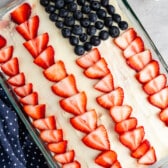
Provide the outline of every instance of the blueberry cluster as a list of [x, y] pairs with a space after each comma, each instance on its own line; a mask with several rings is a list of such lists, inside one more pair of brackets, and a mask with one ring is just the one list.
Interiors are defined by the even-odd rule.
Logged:
[[110, 36], [114, 38], [119, 36], [120, 30], [124, 30], [128, 28], [128, 23], [122, 20], [120, 15], [115, 12], [115, 8], [113, 5], [109, 4], [109, 0], [40, 0], [40, 4], [45, 7], [45, 11], [49, 14], [49, 19], [55, 23], [56, 27], [60, 29], [63, 36], [64, 37], [69, 39], [70, 44], [74, 46], [74, 50], [77, 55], [83, 55], [85, 51], [89, 51], [94, 46], [98, 46], [102, 40], [106, 40]]

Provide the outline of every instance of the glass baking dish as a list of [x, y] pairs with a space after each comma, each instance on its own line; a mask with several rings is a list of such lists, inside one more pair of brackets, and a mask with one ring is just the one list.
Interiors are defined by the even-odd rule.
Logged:
[[[43, 154], [47, 161], [50, 168], [59, 168], [58, 164], [54, 161], [51, 154], [46, 148], [44, 144], [40, 139], [38, 133], [38, 131], [31, 125], [31, 121], [29, 119], [22, 110], [22, 108], [17, 99], [17, 98], [10, 87], [7, 83], [4, 75], [1, 71], [0, 73], [0, 83], [5, 91], [8, 97], [12, 104], [22, 121], [25, 125], [28, 131], [39, 148]], [[168, 75], [168, 66], [161, 55], [149, 36], [133, 10], [127, 1], [128, 0], [117, 0], [119, 6], [121, 10], [129, 19], [131, 23], [136, 29], [142, 38], [145, 42], [145, 44], [152, 52], [154, 60], [155, 59], [159, 60], [161, 66], [160, 67], [162, 72]], [[15, 7], [22, 2], [24, 1], [22, 0], [14, 0], [10, 1], [5, 0], [7, 1], [1, 1], [0, 4], [0, 17], [2, 17], [5, 13], [9, 11], [13, 8]]]

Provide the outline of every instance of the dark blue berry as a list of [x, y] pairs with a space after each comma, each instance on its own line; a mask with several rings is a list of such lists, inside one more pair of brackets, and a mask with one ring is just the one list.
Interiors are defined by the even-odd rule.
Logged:
[[56, 21], [55, 25], [57, 26], [55, 27], [62, 29], [64, 26], [63, 21]]
[[87, 51], [91, 50], [92, 46], [89, 42], [85, 42], [87, 43], [84, 43], [84, 49]]
[[78, 45], [79, 41], [79, 39], [75, 36], [70, 36], [69, 40], [71, 45]]
[[80, 45], [76, 45], [74, 50], [77, 55], [83, 55], [85, 51], [84, 47]]
[[102, 30], [101, 32], [100, 30], [99, 37], [101, 40], [107, 40], [109, 36], [109, 34], [106, 30]]
[[75, 19], [71, 16], [69, 16], [65, 18], [64, 23], [66, 26], [70, 26], [70, 27], [74, 25], [75, 21]]
[[82, 12], [79, 10], [77, 10], [73, 12], [73, 15], [76, 20], [80, 20], [83, 16]]
[[113, 5], [107, 5], [106, 7], [108, 12], [110, 15], [114, 14], [115, 10], [115, 9]]
[[100, 9], [96, 12], [99, 19], [104, 19], [106, 16], [106, 11], [104, 9]]
[[121, 20], [121, 16], [118, 14], [113, 14], [112, 17], [115, 22], [119, 23]]
[[50, 5], [46, 6], [45, 10], [47, 13], [51, 13], [55, 12], [56, 9], [54, 5]]
[[105, 7], [106, 6], [109, 4], [109, 0], [101, 0], [101, 5]]
[[83, 6], [85, 4], [86, 0], [77, 0], [78, 5]]
[[92, 25], [88, 26], [87, 30], [87, 34], [93, 36], [96, 32], [96, 27]]
[[119, 28], [122, 30], [126, 30], [128, 27], [128, 23], [125, 21], [120, 21], [118, 24]]
[[114, 26], [110, 26], [109, 28], [109, 32], [110, 36], [114, 38], [119, 36], [120, 32], [118, 27]]
[[89, 5], [87, 3], [85, 6], [84, 4], [81, 8], [81, 12], [85, 14], [86, 14], [90, 13], [91, 9]]
[[90, 43], [94, 46], [98, 46], [100, 44], [100, 40], [99, 37], [94, 35], [95, 36], [91, 36], [90, 41]]
[[92, 10], [96, 11], [100, 9], [101, 5], [100, 6], [100, 2], [96, 1], [91, 1], [91, 6]]
[[64, 7], [65, 3], [64, 4], [64, 0], [58, 0], [54, 1], [55, 3], [55, 5], [56, 9], [60, 9]]
[[62, 33], [63, 37], [68, 38], [66, 37], [70, 37], [71, 33], [71, 30], [68, 28], [62, 28]]
[[58, 19], [58, 15], [56, 13], [52, 13], [49, 15], [49, 19], [54, 22], [56, 22]]
[[67, 9], [62, 8], [62, 9], [59, 10], [58, 15], [62, 18], [63, 18], [67, 17], [69, 13]]
[[104, 25], [104, 23], [100, 21], [98, 21], [95, 23], [95, 27], [100, 30], [103, 29]]
[[82, 27], [79, 25], [74, 25], [72, 28], [72, 33], [76, 35], [81, 35], [82, 33]]
[[79, 39], [81, 42], [85, 42], [86, 41], [88, 37], [86, 33], [82, 33], [79, 37]]
[[87, 18], [82, 18], [80, 21], [81, 26], [86, 28], [87, 27], [90, 25], [90, 20]]
[[67, 5], [68, 10], [71, 12], [73, 12], [77, 10], [77, 4], [74, 2], [70, 3]]
[[104, 25], [108, 27], [112, 25], [113, 20], [112, 17], [106, 17], [104, 20]]
[[92, 22], [96, 22], [97, 18], [97, 15], [95, 13], [91, 12], [90, 12], [88, 16], [91, 23]]
[[49, 5], [49, 0], [40, 0], [40, 4], [45, 7]]

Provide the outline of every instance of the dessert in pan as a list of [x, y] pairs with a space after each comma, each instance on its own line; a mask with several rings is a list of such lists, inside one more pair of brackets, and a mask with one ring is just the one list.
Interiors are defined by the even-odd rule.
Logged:
[[0, 61], [1, 71], [5, 76], [7, 82], [11, 87], [22, 107], [24, 113], [28, 116], [33, 127], [37, 129], [39, 138], [43, 141], [46, 148], [51, 154], [54, 161], [64, 168], [91, 168], [106, 167], [114, 168], [127, 167], [146, 168], [167, 155], [168, 147], [166, 139], [168, 132], [168, 97], [167, 76], [163, 66], [152, 49], [148, 46], [136, 27], [127, 17], [118, 5], [118, 1], [114, 1], [103, 0], [99, 1], [73, 0], [59, 0], [55, 1], [41, 0], [30, 0], [18, 5], [4, 15], [1, 21], [0, 38]]

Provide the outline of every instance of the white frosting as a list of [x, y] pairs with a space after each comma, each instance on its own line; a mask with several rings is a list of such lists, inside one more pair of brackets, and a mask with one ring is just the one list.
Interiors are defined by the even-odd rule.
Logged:
[[[22, 44], [25, 40], [15, 31], [15, 23], [9, 22], [8, 26], [0, 30], [0, 34], [4, 35], [8, 40], [8, 45], [14, 45], [14, 56], [17, 56], [19, 60], [20, 70], [24, 72], [26, 77], [26, 82], [33, 82], [33, 90], [38, 92], [39, 99], [39, 103], [46, 103], [46, 116], [55, 115], [57, 123], [57, 128], [62, 128], [64, 131], [64, 139], [68, 139], [68, 149], [74, 149], [76, 154], [76, 158], [81, 164], [83, 168], [97, 168], [101, 167], [94, 163], [94, 159], [100, 152], [87, 147], [82, 143], [81, 138], [86, 135], [74, 129], [69, 122], [69, 118], [73, 116], [60, 108], [59, 103], [60, 98], [53, 93], [50, 88], [53, 83], [49, 81], [43, 76], [42, 69], [33, 63], [33, 59], [29, 52], [24, 48]], [[158, 116], [159, 109], [149, 104], [146, 98], [147, 96], [142, 89], [140, 84], [134, 79], [135, 72], [127, 66], [121, 52], [113, 43], [111, 37], [98, 47], [102, 57], [104, 57], [108, 64], [108, 66], [114, 78], [115, 87], [119, 86], [124, 89], [124, 104], [132, 105], [133, 109], [132, 117], [134, 115], [138, 120], [138, 125], [144, 126], [145, 130], [145, 138], [147, 138], [155, 149], [158, 160], [167, 155], [168, 153], [168, 144], [166, 138], [168, 135], [168, 128], [159, 120]], [[78, 66], [75, 61], [78, 57], [73, 53], [73, 48], [69, 43], [67, 39], [62, 38], [60, 31], [54, 26], [56, 25], [48, 20], [48, 15], [40, 5], [37, 0], [29, 0], [33, 7], [32, 16], [38, 14], [40, 18], [40, 24], [38, 32], [39, 35], [47, 31], [49, 35], [49, 43], [55, 48], [55, 60], [63, 60], [68, 74], [73, 73], [76, 79], [78, 90], [86, 92], [88, 100], [87, 101], [87, 109], [95, 109], [99, 117], [98, 120], [98, 124], [102, 124], [106, 127], [111, 145], [111, 149], [115, 151], [123, 168], [145, 168], [148, 166], [138, 165], [136, 160], [130, 156], [130, 151], [119, 142], [118, 137], [114, 130], [114, 123], [110, 117], [109, 112], [97, 104], [95, 98], [103, 93], [93, 90], [93, 84], [98, 81], [89, 79], [83, 75], [83, 69]], [[119, 14], [123, 15], [115, 3], [115, 5]], [[3, 18], [8, 21], [9, 17], [7, 16]], [[116, 2], [111, 0], [112, 3]]]

